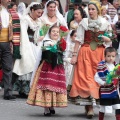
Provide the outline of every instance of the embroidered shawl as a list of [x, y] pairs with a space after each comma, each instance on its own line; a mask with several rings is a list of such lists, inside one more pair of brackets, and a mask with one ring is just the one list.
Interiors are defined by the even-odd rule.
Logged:
[[12, 38], [13, 46], [13, 54], [14, 58], [19, 59], [21, 58], [20, 51], [20, 20], [18, 15], [16, 11], [12, 9], [9, 9], [9, 11], [11, 15], [12, 19], [12, 23], [13, 35], [13, 40]]

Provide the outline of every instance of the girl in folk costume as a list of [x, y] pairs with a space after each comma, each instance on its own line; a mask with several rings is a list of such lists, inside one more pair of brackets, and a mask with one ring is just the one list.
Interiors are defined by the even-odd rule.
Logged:
[[[36, 69], [32, 82], [31, 80], [31, 87], [27, 101], [27, 103], [31, 105], [35, 105], [39, 106], [44, 107], [44, 115], [46, 116], [50, 116], [51, 114], [55, 114], [54, 106], [55, 107], [66, 107], [67, 105], [67, 95], [66, 86], [65, 73], [64, 69], [62, 55], [63, 57], [63, 51], [65, 50], [64, 42], [61, 42], [60, 37], [60, 30], [58, 26], [52, 26], [49, 30], [43, 41], [43, 46], [42, 57], [41, 54], [41, 50], [36, 64], [37, 71]], [[63, 45], [64, 47], [62, 47]]]
[[20, 46], [22, 58], [20, 60], [16, 60], [14, 65], [13, 72], [19, 76], [19, 80], [15, 82], [14, 86], [14, 90], [17, 90], [21, 96], [26, 96], [26, 95], [29, 91], [29, 86], [31, 77], [34, 67], [38, 53], [38, 52], [40, 48], [39, 40], [34, 37], [35, 33], [41, 25], [41, 23], [39, 19], [37, 19], [41, 16], [42, 12], [42, 8], [40, 4], [36, 2], [32, 2], [28, 7], [26, 11], [26, 15], [21, 20], [21, 46]]
[[72, 54], [74, 50], [75, 42], [76, 34], [76, 30], [71, 30], [67, 37], [67, 47], [65, 53], [64, 59], [65, 65], [65, 70], [66, 74], [67, 86], [71, 86], [72, 84], [72, 80], [73, 66], [71, 63]]
[[43, 14], [40, 19], [41, 19], [41, 21], [43, 25], [47, 25], [51, 26], [56, 23], [59, 25], [60, 23], [63, 27], [64, 25], [67, 29], [67, 24], [64, 18], [63, 17], [62, 13], [61, 15], [60, 12], [58, 10], [56, 3], [54, 0], [50, 0], [46, 3], [45, 8]]
[[[105, 60], [102, 61], [98, 64], [97, 71], [94, 77], [96, 82], [103, 88], [106, 86], [108, 86], [108, 84], [106, 82], [106, 76], [110, 73], [108, 72], [113, 71], [113, 68], [114, 70], [116, 63], [115, 65], [116, 52], [115, 48], [111, 47], [109, 47], [105, 49]], [[117, 111], [115, 111], [116, 115], [116, 120], [120, 120], [120, 99], [118, 95], [117, 93], [117, 95], [114, 99], [113, 97], [107, 98], [102, 98], [100, 95], [100, 105], [99, 120], [103, 120], [104, 118], [104, 114], [110, 112], [107, 110], [111, 109], [111, 107]], [[119, 90], [119, 85], [118, 85], [119, 81], [118, 83], [119, 79], [118, 78], [114, 78], [113, 80], [112, 78], [112, 82], [111, 86], [113, 83], [116, 87], [116, 90], [118, 86], [118, 89]], [[118, 93], [120, 92], [118, 91]]]
[[[97, 0], [93, 0], [89, 2], [88, 6], [89, 14], [89, 18], [83, 18], [79, 25], [77, 30], [77, 34], [75, 46], [71, 62], [73, 64], [77, 63], [76, 64], [73, 77], [72, 87], [70, 92], [70, 96], [72, 97], [76, 97], [79, 96], [82, 98], [83, 102], [87, 100], [90, 101], [84, 104], [85, 106], [86, 114], [88, 118], [92, 118], [94, 114], [93, 107], [93, 103], [95, 103], [91, 100], [98, 99], [99, 99], [99, 86], [94, 80], [94, 75], [96, 72], [96, 67], [100, 60], [104, 59], [104, 48], [111, 45], [111, 41], [110, 38], [103, 35], [105, 32], [109, 32], [111, 31], [111, 27], [108, 21], [107, 21], [103, 18], [100, 15], [100, 4]], [[100, 40], [98, 40], [98, 36], [101, 35], [102, 35], [102, 41]], [[81, 48], [78, 50], [80, 44], [81, 44]], [[77, 55], [78, 52], [78, 57]]]

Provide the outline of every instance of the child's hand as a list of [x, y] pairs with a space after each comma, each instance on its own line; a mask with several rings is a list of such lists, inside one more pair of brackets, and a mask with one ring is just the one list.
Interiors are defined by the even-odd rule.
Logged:
[[50, 46], [54, 46], [55, 45], [51, 43]]
[[42, 41], [44, 38], [44, 36], [40, 36], [38, 40], [38, 41]]
[[108, 86], [112, 84], [110, 84], [104, 83], [103, 87], [104, 86]]

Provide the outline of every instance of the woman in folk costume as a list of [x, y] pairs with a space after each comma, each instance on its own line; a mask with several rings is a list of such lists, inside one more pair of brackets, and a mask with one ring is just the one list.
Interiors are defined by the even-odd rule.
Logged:
[[67, 42], [66, 40], [67, 44], [67, 48], [66, 48], [64, 57], [65, 67], [66, 79], [67, 83], [66, 81], [68, 89], [66, 90], [70, 91], [70, 88], [72, 84], [72, 80], [73, 70], [73, 65], [71, 63], [72, 54], [74, 50], [75, 42], [76, 34], [76, 30], [71, 30], [68, 35], [67, 38]]
[[[103, 18], [100, 15], [100, 3], [96, 0], [91, 0], [88, 5], [89, 14], [89, 18], [83, 18], [83, 19], [80, 23], [77, 30], [77, 34], [75, 46], [71, 63], [74, 64], [76, 63], [75, 69], [73, 77], [72, 87], [70, 92], [70, 96], [73, 97], [75, 97], [80, 96], [80, 97], [85, 99], [85, 101], [90, 99], [91, 100], [90, 104], [89, 102], [85, 104], [86, 114], [88, 118], [92, 118], [94, 114], [93, 107], [94, 99], [99, 99], [99, 86], [94, 80], [94, 76], [96, 71], [97, 65], [103, 58], [104, 60], [104, 51], [105, 47], [107, 47], [111, 45], [111, 41], [110, 38], [103, 35], [105, 32], [109, 32], [111, 31], [111, 27], [108, 21], [107, 21]], [[102, 41], [98, 39], [99, 34], [100, 35], [102, 35]], [[81, 44], [81, 48], [78, 50], [80, 44]], [[78, 53], [78, 58], [77, 56]]]
[[42, 23], [42, 25], [47, 25], [51, 26], [56, 23], [59, 25], [59, 24], [64, 26], [67, 27], [67, 24], [64, 18], [63, 17], [62, 13], [61, 15], [60, 12], [58, 10], [56, 3], [54, 0], [50, 0], [46, 3], [45, 8], [43, 14], [40, 18]]
[[[64, 49], [58, 48], [60, 47], [60, 43], [57, 42], [60, 40], [60, 29], [58, 26], [54, 25], [49, 29], [49, 30], [45, 37], [43, 41], [43, 47], [46, 47], [47, 48], [42, 50], [44, 51], [40, 51], [39, 55], [38, 56], [37, 62], [35, 66], [36, 68], [34, 76], [31, 82], [31, 87], [27, 101], [28, 104], [33, 105], [44, 107], [44, 115], [46, 116], [50, 116], [51, 114], [55, 114], [54, 106], [55, 107], [66, 107], [67, 105], [67, 96], [66, 85], [65, 74], [64, 69], [63, 62], [62, 58]], [[54, 47], [54, 51], [53, 49], [50, 50], [50, 48], [52, 48]], [[55, 47], [56, 45], [59, 46], [59, 47]], [[48, 50], [47, 47], [49, 48]], [[58, 51], [60, 50], [61, 52]]]
[[21, 44], [20, 49], [22, 57], [20, 60], [16, 60], [14, 64], [13, 73], [17, 74], [19, 77], [17, 81], [15, 82], [14, 86], [14, 90], [17, 90], [21, 96], [26, 96], [26, 95], [29, 91], [29, 86], [31, 77], [34, 67], [38, 53], [38, 52], [40, 48], [40, 44], [38, 44], [42, 42], [36, 41], [40, 38], [34, 38], [34, 35], [35, 33], [41, 25], [41, 23], [39, 19], [37, 19], [41, 16], [42, 12], [42, 8], [40, 4], [36, 2], [32, 2], [28, 7], [26, 13], [26, 14], [21, 21]]

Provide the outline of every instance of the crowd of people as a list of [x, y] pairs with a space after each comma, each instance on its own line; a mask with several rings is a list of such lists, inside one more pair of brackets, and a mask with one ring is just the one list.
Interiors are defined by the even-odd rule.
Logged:
[[[68, 100], [73, 103], [85, 106], [85, 113], [87, 118], [91, 119], [94, 115], [94, 105], [100, 105], [99, 116], [99, 120], [103, 120], [105, 113], [112, 113], [112, 109], [115, 109], [116, 120], [120, 120], [120, 109], [119, 86], [119, 81], [120, 73], [113, 78], [111, 83], [107, 84], [107, 75], [119, 64], [120, 60], [120, 47], [119, 43], [120, 39], [120, 9], [118, 0], [113, 0], [113, 4], [109, 3], [108, 0], [101, 0], [101, 3], [97, 0], [90, 0], [89, 4], [82, 3], [82, 0], [74, 0], [73, 4], [73, 8], [64, 13], [60, 0], [42, 0], [42, 3], [36, 2], [31, 2], [29, 5], [21, 1], [18, 5], [10, 0], [0, 0], [0, 79], [1, 89], [4, 88], [4, 100], [14, 100], [17, 98], [11, 93], [16, 90], [21, 98], [27, 98], [27, 104], [39, 106], [44, 108], [44, 116], [50, 116], [55, 114], [55, 107], [67, 107]], [[105, 88], [110, 89], [111, 85], [117, 93], [113, 96], [108, 98], [106, 95], [102, 96], [104, 92], [100, 92]], [[112, 91], [107, 93], [109, 94], [114, 91], [110, 90]]]

